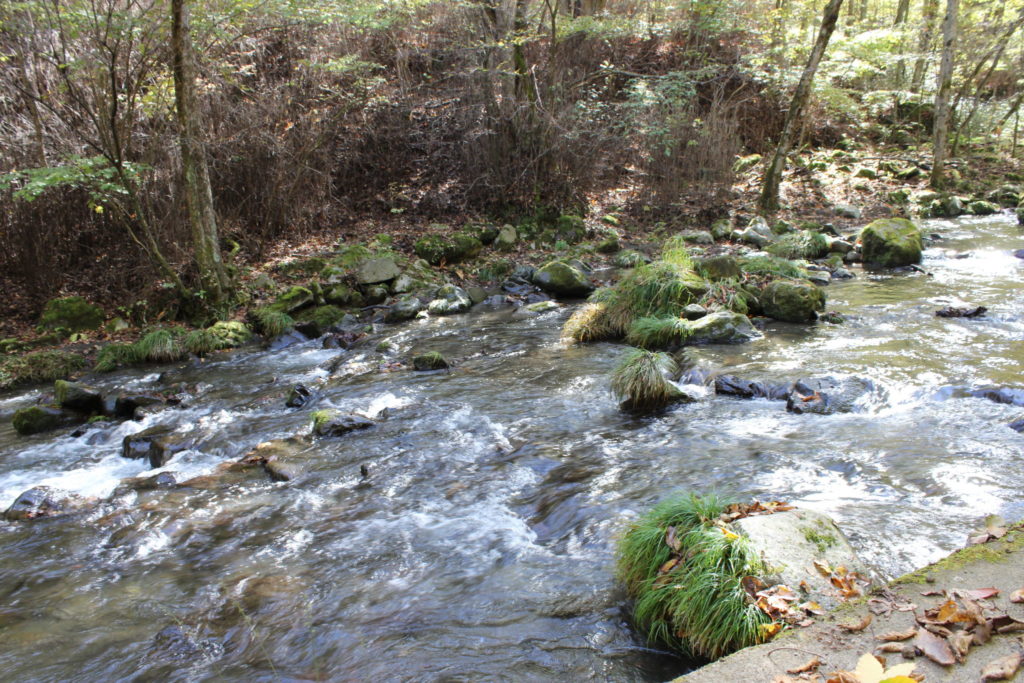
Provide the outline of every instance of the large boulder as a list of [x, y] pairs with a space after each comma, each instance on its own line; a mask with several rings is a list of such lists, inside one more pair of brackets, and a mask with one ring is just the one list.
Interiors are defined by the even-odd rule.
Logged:
[[54, 387], [55, 402], [62, 408], [86, 414], [99, 413], [103, 412], [104, 406], [104, 400], [102, 394], [97, 390], [84, 384], [62, 380], [56, 380]]
[[179, 433], [169, 426], [159, 425], [129, 436], [124, 437], [122, 444], [122, 456], [131, 459], [147, 459], [153, 468], [161, 467], [173, 458], [177, 453], [194, 448], [199, 440], [193, 435]]
[[37, 486], [21, 494], [4, 513], [3, 518], [9, 521], [18, 521], [71, 514], [85, 508], [91, 501], [76, 494], [47, 486]]
[[689, 334], [687, 338], [687, 344], [721, 344], [744, 343], [761, 336], [759, 332], [754, 328], [747, 316], [730, 311], [723, 310], [714, 312], [692, 321], [688, 322]]
[[886, 267], [897, 267], [920, 263], [922, 254], [922, 237], [920, 229], [909, 220], [901, 218], [888, 218], [874, 221], [863, 228], [860, 234], [863, 258], [866, 263]]
[[465, 312], [472, 306], [472, 301], [467, 292], [461, 288], [451, 284], [442, 286], [438, 290], [435, 299], [429, 303], [427, 309], [430, 314], [435, 315], [446, 315]]
[[776, 242], [770, 245], [766, 249], [770, 254], [787, 259], [815, 259], [824, 257], [829, 251], [829, 241], [827, 237], [819, 232], [809, 231], [803, 231], [785, 235]]
[[555, 296], [577, 298], [586, 296], [596, 288], [583, 272], [569, 264], [561, 261], [551, 261], [538, 270], [533, 277], [533, 283], [542, 289]]
[[761, 578], [770, 584], [782, 584], [794, 590], [807, 591], [800, 599], [816, 602], [826, 609], [834, 608], [845, 599], [832, 583], [831, 578], [821, 572], [818, 562], [828, 567], [843, 567], [864, 577], [868, 575], [867, 569], [835, 522], [826, 515], [809, 510], [794, 509], [772, 514], [745, 517], [732, 523], [733, 528], [748, 540], [751, 546], [760, 556], [772, 574]]
[[395, 323], [409, 320], [416, 317], [423, 309], [423, 305], [417, 297], [413, 296], [407, 296], [400, 299], [393, 304], [385, 317], [385, 322], [390, 323]]
[[52, 299], [45, 306], [40, 318], [40, 326], [46, 329], [62, 329], [71, 332], [75, 332], [98, 329], [103, 323], [105, 317], [102, 309], [90, 303], [80, 296]]
[[30, 435], [44, 432], [79, 423], [83, 420], [78, 414], [52, 406], [44, 406], [34, 405], [17, 410], [13, 415], [12, 424], [15, 430], [22, 435]]
[[400, 276], [401, 272], [394, 259], [390, 257], [381, 257], [368, 260], [362, 263], [357, 270], [356, 277], [357, 282], [361, 285], [366, 285], [377, 284], [390, 281]]
[[793, 280], [775, 280], [766, 286], [759, 300], [765, 315], [780, 321], [799, 323], [814, 321], [817, 317], [817, 312], [825, 309], [826, 296], [823, 290], [812, 283]]

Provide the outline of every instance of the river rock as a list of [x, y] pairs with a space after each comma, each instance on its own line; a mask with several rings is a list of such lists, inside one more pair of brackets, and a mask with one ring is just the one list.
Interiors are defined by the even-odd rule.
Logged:
[[773, 573], [765, 578], [771, 584], [784, 584], [798, 593], [803, 585], [809, 589], [809, 594], [801, 595], [801, 599], [816, 602], [826, 609], [837, 606], [842, 600], [842, 596], [815, 565], [815, 561], [823, 561], [830, 567], [843, 567], [867, 577], [867, 569], [835, 522], [826, 515], [809, 510], [795, 509], [767, 515], [759, 515], [743, 518], [732, 523], [733, 528], [747, 539]]
[[416, 296], [406, 296], [396, 301], [388, 312], [385, 317], [385, 322], [390, 323], [394, 323], [406, 321], [415, 318], [424, 308], [422, 303]]
[[715, 378], [714, 385], [716, 394], [727, 395], [743, 398], [765, 398], [775, 400], [785, 400], [791, 391], [788, 385], [772, 385], [760, 382], [746, 380], [730, 375], [720, 375]]
[[312, 398], [312, 393], [304, 384], [297, 384], [289, 390], [286, 400], [286, 407], [295, 408], [299, 408], [305, 406]]
[[88, 505], [91, 501], [79, 495], [47, 486], [37, 486], [21, 494], [4, 513], [4, 519], [11, 521], [19, 521], [47, 517], [53, 517], [65, 515], [80, 511]]
[[103, 412], [104, 404], [103, 396], [98, 390], [81, 383], [62, 380], [56, 380], [54, 386], [55, 401], [60, 407], [82, 413], [89, 414]]
[[725, 344], [744, 343], [761, 336], [745, 315], [731, 311], [716, 311], [688, 323], [689, 334], [687, 338], [687, 344]]
[[353, 431], [369, 428], [376, 424], [373, 420], [354, 414], [344, 414], [327, 411], [328, 415], [317, 416], [314, 421], [314, 433], [318, 436], [340, 436]]
[[976, 200], [971, 202], [967, 205], [967, 209], [970, 214], [978, 216], [985, 216], [995, 214], [1000, 211], [1000, 207], [994, 203], [982, 200]]
[[435, 299], [430, 302], [427, 307], [428, 312], [433, 315], [446, 315], [464, 312], [468, 310], [472, 305], [472, 301], [466, 291], [461, 288], [451, 284], [447, 284], [439, 288]]
[[1020, 406], [1024, 406], [1024, 389], [1008, 387], [983, 387], [978, 389], [968, 390], [967, 395], [973, 397], [985, 398], [996, 403]]
[[500, 229], [496, 238], [493, 244], [494, 248], [500, 251], [510, 251], [514, 249], [518, 241], [518, 235], [516, 230], [512, 225], [506, 224]]
[[170, 488], [174, 487], [177, 482], [175, 475], [170, 472], [161, 472], [154, 475], [143, 477], [133, 477], [122, 479], [110, 497], [114, 498], [119, 497], [132, 492], [138, 492]]
[[315, 296], [312, 290], [306, 287], [298, 286], [293, 286], [286, 292], [277, 298], [274, 307], [282, 311], [290, 314], [302, 309], [315, 303]]
[[115, 400], [113, 412], [115, 417], [123, 419], [133, 419], [137, 418], [137, 412], [141, 409], [164, 405], [165, 399], [157, 394], [143, 393], [136, 394], [119, 394]]
[[1022, 417], [1012, 421], [1008, 423], [1008, 427], [1019, 433], [1024, 433], [1024, 417]]
[[79, 414], [51, 406], [34, 405], [19, 409], [13, 414], [12, 423], [15, 430], [22, 435], [30, 435], [44, 432], [79, 423], [83, 420]]
[[935, 316], [947, 318], [971, 318], [983, 316], [987, 312], [987, 308], [983, 306], [971, 307], [958, 307], [948, 306], [935, 311]]
[[567, 263], [559, 261], [553, 261], [546, 264], [533, 275], [533, 283], [555, 296], [574, 298], [584, 297], [596, 288], [582, 271]]
[[381, 257], [367, 260], [360, 265], [356, 273], [356, 280], [359, 285], [369, 285], [383, 283], [396, 279], [401, 275], [401, 271], [393, 258], [389, 257]]
[[124, 437], [122, 444], [122, 457], [133, 459], [148, 459], [150, 466], [154, 468], [162, 467], [178, 453], [195, 447], [198, 441], [195, 436], [176, 432], [173, 428], [163, 425], [158, 425], [129, 436]]
[[786, 409], [797, 414], [811, 413], [825, 415], [852, 412], [856, 410], [858, 400], [875, 390], [875, 386], [870, 380], [856, 377], [826, 377], [800, 380], [794, 383], [787, 399]]
[[886, 267], [906, 266], [919, 263], [922, 255], [922, 237], [920, 229], [909, 220], [900, 218], [888, 218], [874, 221], [863, 228], [860, 235], [863, 259], [866, 263]]
[[708, 314], [708, 310], [702, 305], [695, 303], [691, 303], [684, 307], [682, 317], [686, 318], [687, 320], [694, 321], [704, 317]]
[[739, 262], [734, 256], [728, 255], [719, 255], [701, 259], [698, 263], [698, 271], [707, 279], [712, 281], [735, 280], [741, 279], [743, 274]]
[[826, 294], [817, 286], [807, 282], [784, 280], [775, 280], [767, 285], [759, 299], [765, 315], [780, 321], [799, 323], [814, 321], [817, 317], [817, 312], [825, 309]]
[[450, 368], [450, 364], [440, 353], [434, 352], [430, 352], [418, 355], [413, 358], [413, 366], [415, 371], [430, 371]]
[[742, 231], [736, 231], [734, 234], [735, 239], [755, 246], [760, 249], [765, 247], [773, 241], [772, 236], [763, 234], [751, 228], [748, 228]]

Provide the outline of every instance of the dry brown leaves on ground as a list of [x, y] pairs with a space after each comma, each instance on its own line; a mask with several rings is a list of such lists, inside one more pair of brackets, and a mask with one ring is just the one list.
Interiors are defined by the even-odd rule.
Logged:
[[756, 500], [751, 503], [740, 503], [729, 505], [720, 517], [721, 521], [727, 523], [735, 521], [746, 517], [771, 514], [792, 510], [795, 507], [786, 502], [778, 501], [772, 501], [764, 503]]

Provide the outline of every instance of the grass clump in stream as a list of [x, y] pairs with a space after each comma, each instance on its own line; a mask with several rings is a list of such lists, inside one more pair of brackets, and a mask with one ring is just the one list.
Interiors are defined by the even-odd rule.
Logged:
[[635, 320], [645, 317], [659, 317], [676, 318], [681, 315], [685, 306], [700, 299], [707, 291], [707, 284], [696, 272], [688, 251], [680, 240], [670, 240], [665, 247], [660, 261], [638, 266], [612, 289], [602, 289], [595, 292], [588, 305], [576, 312], [563, 327], [563, 337], [583, 342], [622, 338], [626, 336]]
[[662, 502], [630, 526], [619, 543], [617, 555], [617, 574], [634, 602], [634, 623], [650, 642], [666, 645], [687, 656], [716, 659], [737, 650], [763, 641], [771, 618], [751, 603], [742, 585], [742, 578], [765, 572], [764, 564], [743, 538], [732, 532], [718, 520], [728, 503], [713, 495], [702, 497], [691, 494], [678, 496]]
[[634, 321], [630, 327], [626, 337], [626, 343], [644, 349], [664, 349], [683, 345], [692, 333], [691, 325], [688, 320], [682, 318], [658, 317], [645, 317]]
[[149, 332], [134, 344], [136, 355], [139, 361], [158, 362], [171, 362], [180, 360], [186, 356], [187, 352], [182, 342], [182, 334], [179, 329], [161, 328]]
[[678, 371], [676, 363], [668, 354], [640, 349], [631, 349], [612, 374], [611, 387], [613, 393], [622, 401], [625, 409], [646, 411], [662, 409], [683, 397], [683, 393], [664, 376]]
[[295, 321], [291, 316], [284, 312], [272, 307], [263, 307], [252, 312], [252, 317], [258, 331], [265, 337], [270, 338], [274, 338], [286, 333], [294, 328]]

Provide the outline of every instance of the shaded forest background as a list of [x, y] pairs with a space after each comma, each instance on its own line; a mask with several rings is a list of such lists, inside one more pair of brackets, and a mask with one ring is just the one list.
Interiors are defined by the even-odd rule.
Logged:
[[[356, 239], [359, 220], [412, 226], [471, 218], [500, 221], [586, 213], [611, 191], [635, 220], [700, 225], [727, 213], [739, 156], [770, 152], [782, 126], [789, 98], [814, 39], [824, 2], [794, 0], [638, 1], [517, 0], [408, 1], [215, 0], [190, 5], [206, 152], [223, 253], [234, 269], [263, 259], [278, 245], [321, 233]], [[57, 293], [85, 293], [95, 300], [125, 304], [167, 288], [142, 237], [144, 229], [185, 279], [195, 284], [175, 111], [169, 2], [162, 0], [35, 0], [3, 4], [0, 13], [0, 262], [7, 315], [31, 314]], [[935, 0], [855, 0], [844, 7], [805, 113], [797, 148], [883, 145], [921, 155], [929, 150], [943, 7]], [[973, 1], [959, 5], [950, 126], [953, 158], [982, 149], [1008, 158], [1016, 153], [1024, 15], [1020, 4]]]

